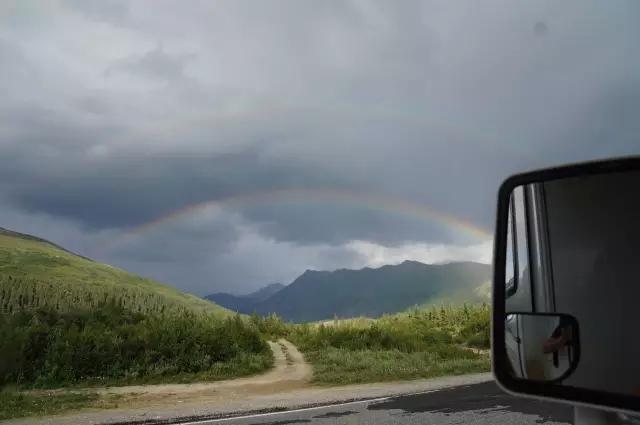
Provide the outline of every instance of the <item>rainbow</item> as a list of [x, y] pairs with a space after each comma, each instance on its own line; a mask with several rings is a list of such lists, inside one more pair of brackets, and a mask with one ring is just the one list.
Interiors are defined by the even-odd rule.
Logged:
[[230, 209], [255, 205], [274, 204], [334, 204], [392, 212], [430, 222], [436, 222], [482, 240], [490, 239], [493, 235], [488, 230], [473, 223], [459, 218], [453, 215], [434, 209], [422, 204], [415, 203], [402, 199], [347, 190], [331, 189], [307, 188], [303, 189], [281, 189], [241, 194], [220, 199], [214, 199], [192, 204], [128, 230], [127, 235], [139, 235], [143, 234], [172, 221], [187, 217], [207, 208], [214, 207], [221, 207]]

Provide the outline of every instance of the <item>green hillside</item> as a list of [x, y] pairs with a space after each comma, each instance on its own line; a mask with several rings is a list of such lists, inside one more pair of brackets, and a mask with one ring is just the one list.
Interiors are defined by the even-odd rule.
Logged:
[[0, 312], [10, 313], [15, 311], [40, 307], [51, 307], [60, 311], [67, 311], [79, 308], [90, 308], [106, 303], [114, 303], [132, 311], [143, 313], [177, 311], [210, 312], [226, 316], [229, 311], [213, 303], [192, 295], [183, 293], [173, 288], [108, 265], [97, 262], [72, 253], [48, 241], [31, 236], [10, 231], [0, 228]]
[[467, 288], [463, 288], [444, 293], [439, 296], [430, 299], [424, 302], [410, 308], [413, 312], [417, 306], [418, 309], [428, 309], [434, 307], [448, 306], [453, 307], [459, 307], [465, 304], [477, 304], [490, 303], [491, 299], [491, 281], [487, 281], [479, 285]]

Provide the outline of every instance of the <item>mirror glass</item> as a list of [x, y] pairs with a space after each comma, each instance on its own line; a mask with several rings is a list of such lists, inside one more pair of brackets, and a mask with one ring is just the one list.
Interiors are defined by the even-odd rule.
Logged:
[[640, 296], [640, 171], [596, 174], [533, 183], [516, 187], [511, 194], [507, 224], [505, 291], [505, 345], [512, 376], [517, 378], [615, 393], [640, 395], [640, 339], [638, 335]]
[[561, 380], [572, 372], [578, 364], [580, 351], [577, 322], [571, 316], [552, 314], [520, 313], [511, 313], [505, 317], [505, 342], [512, 375], [519, 378], [548, 382]]

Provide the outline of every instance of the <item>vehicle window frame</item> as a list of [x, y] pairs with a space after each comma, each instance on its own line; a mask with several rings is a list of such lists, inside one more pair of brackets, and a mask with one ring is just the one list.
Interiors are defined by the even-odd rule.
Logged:
[[[525, 272], [529, 282], [531, 282], [531, 278], [529, 238], [530, 234], [529, 224], [528, 201], [527, 194], [523, 187], [515, 187], [510, 197], [509, 205], [508, 222], [507, 249], [511, 248], [511, 259], [513, 270], [513, 279], [506, 282], [506, 297], [508, 298], [514, 295], [520, 286], [521, 279], [524, 282]], [[520, 269], [524, 262], [523, 270]]]
[[509, 235], [508, 247], [511, 247], [512, 274], [513, 278], [505, 282], [506, 297], [508, 298], [514, 295], [517, 291], [519, 278], [518, 255], [517, 237], [516, 233], [517, 229], [515, 210], [515, 196], [512, 194], [509, 205]]

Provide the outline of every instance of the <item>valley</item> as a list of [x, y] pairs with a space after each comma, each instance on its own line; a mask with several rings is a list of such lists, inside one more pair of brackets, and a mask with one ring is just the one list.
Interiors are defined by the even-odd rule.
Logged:
[[[288, 374], [289, 355], [294, 352], [307, 368], [301, 384], [310, 388], [420, 379], [489, 371], [489, 314], [486, 286], [490, 271], [488, 266], [476, 263], [423, 264], [413, 261], [372, 269], [305, 272], [289, 285], [272, 284], [255, 293], [242, 296], [215, 295], [206, 300], [124, 270], [83, 257], [43, 239], [2, 229], [0, 233], [0, 366], [0, 418], [34, 416], [81, 409], [113, 409], [125, 404], [141, 406], [153, 399], [143, 395], [159, 391], [157, 396], [170, 401], [175, 388], [208, 388], [215, 392], [247, 382], [262, 382], [258, 376], [273, 376], [273, 391], [291, 391], [295, 376]], [[275, 341], [287, 341], [288, 349], [277, 349]], [[109, 392], [104, 388], [124, 388]]]
[[358, 270], [315, 271], [307, 270], [289, 285], [269, 285], [256, 292], [242, 296], [220, 293], [204, 297], [231, 310], [246, 314], [255, 313], [261, 315], [275, 314], [287, 321], [304, 322], [364, 316], [374, 318], [387, 314], [399, 313], [417, 305], [429, 306], [475, 304], [489, 301], [489, 282], [491, 269], [488, 265], [470, 262], [459, 262], [431, 265], [413, 261], [405, 261], [397, 265], [386, 265], [379, 268], [365, 268]]

